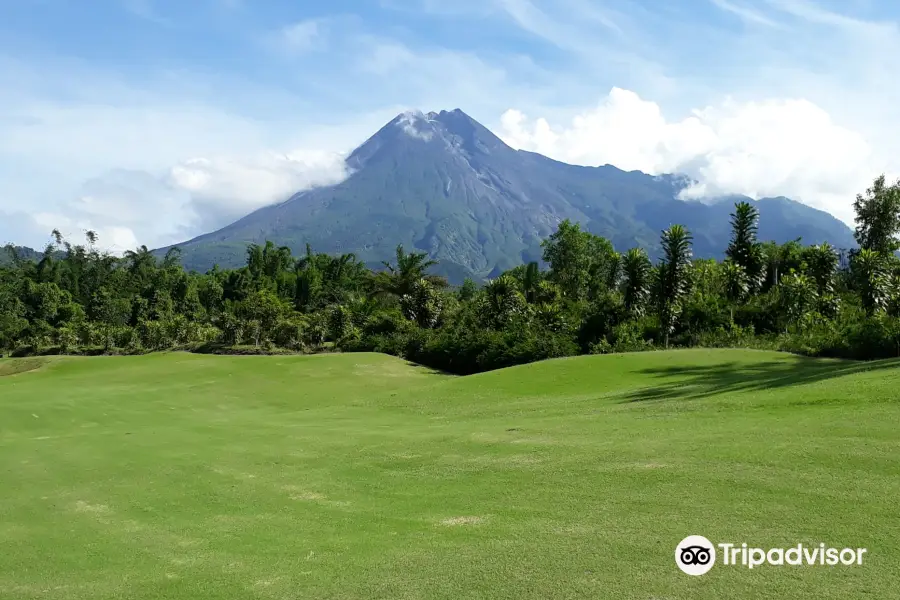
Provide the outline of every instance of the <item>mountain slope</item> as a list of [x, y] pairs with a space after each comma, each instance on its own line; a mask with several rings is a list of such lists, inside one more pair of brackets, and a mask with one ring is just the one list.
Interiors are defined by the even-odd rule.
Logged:
[[37, 250], [23, 246], [12, 246], [12, 252], [8, 246], [0, 246], [0, 267], [14, 264], [14, 253], [20, 260], [27, 261], [37, 261], [41, 260], [43, 253]]
[[[620, 251], [637, 244], [656, 252], [660, 230], [675, 222], [684, 224], [694, 233], [697, 256], [719, 256], [727, 245], [732, 201], [710, 204], [677, 200], [684, 178], [623, 171], [611, 166], [585, 167], [565, 164], [537, 154], [512, 149], [482, 125], [458, 110], [399, 115], [352, 153], [347, 162], [354, 174], [340, 184], [299, 193], [280, 204], [264, 207], [222, 229], [180, 244], [185, 265], [200, 270], [243, 263], [245, 245], [270, 239], [299, 253], [308, 242], [315, 250], [335, 253], [352, 252], [373, 265], [392, 256], [397, 243], [427, 252], [442, 263], [443, 272], [456, 281], [465, 276], [486, 277], [526, 261], [540, 258], [540, 243], [566, 218], [581, 222], [586, 229], [610, 239]], [[801, 236], [808, 243], [827, 241], [841, 248], [854, 245], [850, 229], [830, 215], [784, 198], [760, 200], [761, 237], [781, 242]]]

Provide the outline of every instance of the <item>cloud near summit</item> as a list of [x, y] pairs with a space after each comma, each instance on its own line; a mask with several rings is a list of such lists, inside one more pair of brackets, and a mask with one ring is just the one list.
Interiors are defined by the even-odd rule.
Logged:
[[88, 229], [96, 231], [104, 248], [118, 253], [142, 244], [155, 247], [186, 240], [200, 233], [215, 230], [261, 207], [286, 199], [297, 192], [342, 181], [349, 173], [342, 154], [328, 152], [301, 150], [284, 154], [265, 154], [257, 156], [196, 158], [186, 160], [155, 174], [140, 170], [114, 169], [86, 181], [73, 199], [54, 211], [40, 211], [33, 216], [37, 226], [47, 232], [58, 227], [66, 236], [76, 236]]
[[[870, 175], [880, 168], [864, 136], [834, 122], [823, 108], [803, 99], [774, 99], [755, 102], [726, 101], [718, 105], [694, 109], [682, 118], [669, 119], [659, 104], [632, 91], [615, 87], [594, 107], [582, 110], [566, 120], [530, 115], [514, 107], [500, 112], [491, 129], [512, 147], [540, 153], [564, 162], [592, 166], [612, 164], [625, 170], [639, 170], [650, 174], [683, 173], [697, 182], [683, 194], [686, 199], [737, 193], [756, 198], [784, 195], [827, 211], [851, 225], [853, 217], [849, 200], [871, 182]], [[261, 150], [242, 154], [205, 153], [155, 170], [114, 168], [86, 180], [69, 200], [54, 210], [41, 210], [32, 216], [40, 229], [62, 228], [72, 234], [94, 228], [112, 251], [121, 251], [143, 243], [154, 247], [174, 243], [223, 226], [263, 206], [284, 200], [293, 194], [314, 187], [339, 183], [349, 175], [345, 159], [352, 147], [332, 152], [308, 146], [290, 151]], [[404, 111], [396, 124], [409, 134], [427, 140], [430, 132], [417, 130], [413, 111]], [[360, 132], [355, 138], [363, 140], [370, 132]]]
[[696, 109], [681, 120], [668, 120], [659, 105], [628, 90], [614, 87], [598, 106], [579, 113], [567, 123], [552, 123], [542, 117], [532, 118], [515, 109], [508, 109], [500, 119], [500, 137], [513, 147], [541, 153], [560, 161], [589, 166], [612, 164], [625, 170], [638, 170], [653, 174], [682, 172], [698, 182], [683, 195], [689, 198], [737, 193], [753, 197], [788, 196], [829, 212], [851, 224], [853, 216], [848, 200], [871, 183], [872, 149], [860, 134], [834, 123], [827, 112], [809, 101], [798, 99], [778, 99], [742, 103], [729, 100], [720, 105]]

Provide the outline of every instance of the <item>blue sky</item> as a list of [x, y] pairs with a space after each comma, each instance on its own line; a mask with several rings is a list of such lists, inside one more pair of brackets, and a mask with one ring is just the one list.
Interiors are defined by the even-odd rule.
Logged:
[[852, 221], [851, 201], [879, 173], [900, 174], [900, 80], [900, 5], [872, 0], [638, 0], [371, 0], [291, 1], [283, 0], [0, 0], [0, 240], [41, 246], [54, 226], [74, 234], [93, 227], [109, 248], [168, 244], [201, 233], [306, 187], [336, 182], [347, 175], [342, 157], [400, 111], [462, 108], [511, 144], [578, 164], [610, 164], [653, 173], [683, 171], [699, 181], [690, 194], [743, 193], [754, 196], [788, 195]]

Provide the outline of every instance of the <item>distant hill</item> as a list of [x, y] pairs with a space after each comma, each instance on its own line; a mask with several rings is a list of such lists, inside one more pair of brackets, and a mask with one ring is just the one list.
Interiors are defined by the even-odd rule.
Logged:
[[[682, 223], [693, 232], [697, 257], [721, 257], [729, 237], [729, 215], [738, 196], [707, 203], [682, 201], [676, 198], [688, 182], [678, 175], [651, 176], [638, 171], [626, 172], [612, 166], [587, 167], [565, 164], [534, 153], [514, 150], [461, 110], [399, 115], [353, 152], [347, 161], [354, 174], [340, 184], [301, 192], [276, 205], [264, 207], [219, 230], [179, 244], [186, 267], [200, 270], [244, 264], [245, 245], [270, 239], [299, 253], [308, 241], [316, 251], [335, 253], [353, 252], [372, 265], [392, 257], [397, 243], [424, 251], [442, 262], [441, 270], [456, 282], [466, 276], [488, 277], [541, 255], [540, 242], [552, 233], [563, 218], [580, 222], [589, 231], [609, 238], [619, 251], [638, 245], [656, 253], [660, 231], [673, 223]], [[783, 197], [758, 200], [761, 238], [783, 242], [800, 237], [807, 243], [829, 242], [842, 249], [855, 245], [849, 227], [829, 214]]]
[[[17, 254], [20, 259], [30, 261], [40, 261], [44, 253], [31, 248], [22, 246], [14, 246], [13, 251]], [[5, 266], [13, 263], [13, 255], [5, 245], [0, 247], [0, 266]]]

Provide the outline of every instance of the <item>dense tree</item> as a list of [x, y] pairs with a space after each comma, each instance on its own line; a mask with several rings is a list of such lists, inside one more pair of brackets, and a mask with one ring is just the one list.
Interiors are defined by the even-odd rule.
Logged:
[[763, 278], [762, 291], [769, 291], [778, 285], [781, 275], [790, 272], [792, 269], [796, 271], [802, 268], [804, 249], [799, 239], [780, 244], [769, 241], [761, 244], [761, 250], [764, 274]]
[[265, 280], [272, 282], [278, 273], [288, 268], [292, 262], [290, 249], [286, 247], [276, 247], [272, 241], [266, 241], [264, 245], [250, 244], [247, 249], [247, 267], [253, 282], [259, 282]]
[[808, 273], [816, 283], [817, 291], [819, 295], [833, 294], [838, 265], [838, 255], [834, 248], [827, 243], [811, 246], [806, 249], [804, 253], [804, 262], [806, 263]]
[[863, 248], [852, 258], [851, 267], [854, 281], [857, 287], [862, 305], [867, 314], [871, 315], [885, 308], [890, 296], [890, 278], [888, 268], [888, 257], [881, 252], [867, 248]]
[[26, 318], [26, 307], [17, 294], [17, 282], [13, 282], [11, 276], [0, 288], [0, 350], [13, 347], [20, 338], [22, 333], [28, 328], [29, 322]]
[[428, 269], [437, 264], [437, 261], [429, 259], [427, 253], [405, 252], [402, 245], [397, 245], [395, 263], [383, 262], [386, 271], [379, 273], [375, 280], [376, 288], [380, 291], [397, 297], [401, 297], [411, 293], [415, 284], [423, 279], [429, 282], [432, 286], [440, 288], [446, 287], [447, 283], [443, 277], [427, 273]]
[[477, 284], [470, 278], [466, 278], [458, 290], [456, 295], [461, 302], [469, 302], [474, 298], [477, 292]]
[[526, 299], [529, 303], [534, 303], [538, 286], [542, 281], [539, 267], [537, 262], [531, 262], [526, 265], [524, 272], [522, 284], [523, 291]]
[[795, 324], [800, 321], [802, 317], [812, 310], [815, 305], [817, 294], [816, 283], [814, 279], [804, 273], [792, 271], [782, 277], [779, 283], [780, 303], [788, 324]]
[[623, 299], [625, 308], [633, 316], [641, 316], [649, 299], [652, 285], [651, 276], [652, 265], [645, 250], [638, 248], [632, 248], [622, 257]]
[[682, 308], [682, 303], [689, 290], [692, 252], [692, 236], [682, 225], [673, 225], [662, 232], [661, 243], [663, 258], [658, 268], [656, 294], [658, 316], [663, 330], [665, 348], [669, 347], [670, 335], [674, 329]]
[[731, 216], [732, 236], [725, 253], [730, 261], [741, 268], [745, 275], [749, 293], [755, 293], [763, 283], [765, 268], [765, 260], [762, 249], [757, 240], [759, 213], [758, 209], [746, 201], [735, 203], [735, 210]]
[[419, 327], [429, 329], [435, 327], [443, 309], [443, 301], [442, 297], [432, 284], [423, 278], [414, 283], [409, 294], [402, 296], [400, 300], [401, 308], [405, 316], [409, 319], [416, 322]]
[[481, 296], [483, 301], [481, 314], [489, 327], [501, 329], [527, 313], [527, 302], [520, 289], [518, 282], [510, 275], [505, 274], [487, 283]]
[[886, 254], [892, 253], [900, 249], [900, 241], [897, 236], [900, 232], [900, 181], [891, 185], [887, 185], [885, 175], [880, 175], [874, 182], [872, 186], [866, 190], [865, 195], [858, 194], [853, 206], [856, 213], [856, 225], [855, 238], [861, 249], [865, 249]]
[[726, 260], [723, 265], [722, 273], [724, 286], [724, 294], [729, 304], [730, 313], [732, 323], [734, 320], [734, 306], [744, 300], [750, 291], [749, 281], [745, 270], [742, 266], [730, 260]]
[[543, 260], [550, 265], [550, 279], [558, 285], [564, 295], [572, 299], [578, 299], [586, 293], [592, 261], [590, 254], [590, 234], [582, 231], [579, 223], [572, 223], [567, 219], [560, 223], [556, 231], [546, 240], [542, 243], [543, 251]]
[[542, 243], [544, 261], [550, 265], [549, 279], [559, 287], [563, 295], [569, 300], [576, 301], [598, 296], [615, 284], [619, 273], [619, 257], [609, 240], [582, 230], [580, 224], [565, 220], [559, 224], [557, 231]]
[[622, 274], [622, 255], [615, 251], [611, 243], [604, 238], [591, 235], [591, 270], [590, 283], [588, 291], [588, 297], [593, 299], [604, 294], [608, 291], [618, 289]]

